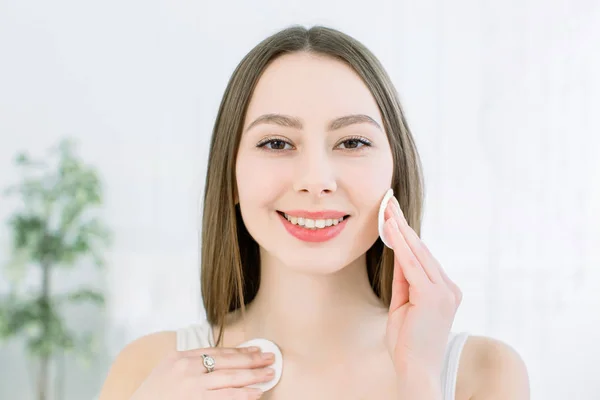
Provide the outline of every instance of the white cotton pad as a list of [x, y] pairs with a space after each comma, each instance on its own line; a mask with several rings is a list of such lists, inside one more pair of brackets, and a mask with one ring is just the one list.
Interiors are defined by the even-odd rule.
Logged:
[[384, 217], [384, 213], [389, 200], [393, 197], [393, 191], [390, 187], [386, 192], [380, 205], [378, 217], [378, 224], [379, 234], [383, 242], [387, 247], [392, 248], [390, 242], [386, 241], [384, 229], [385, 218]]
[[250, 388], [257, 388], [265, 392], [273, 388], [279, 381], [282, 375], [283, 363], [283, 359], [282, 354], [279, 348], [276, 344], [269, 340], [261, 338], [256, 338], [243, 343], [236, 347], [246, 347], [257, 346], [261, 348], [262, 352], [270, 352], [275, 355], [275, 359], [274, 363], [268, 366], [275, 370], [275, 374], [274, 378], [267, 382], [263, 382], [246, 386]]

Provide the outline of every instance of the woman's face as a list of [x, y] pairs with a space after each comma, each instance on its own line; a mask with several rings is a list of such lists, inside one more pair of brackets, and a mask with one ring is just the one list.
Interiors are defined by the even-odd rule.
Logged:
[[249, 232], [261, 248], [262, 257], [272, 257], [287, 267], [314, 273], [332, 273], [351, 263], [366, 252], [378, 237], [377, 215], [380, 203], [392, 180], [393, 161], [389, 143], [376, 102], [365, 84], [349, 66], [331, 58], [305, 53], [295, 53], [279, 57], [265, 70], [254, 91], [245, 119], [236, 165], [236, 179], [242, 217]]

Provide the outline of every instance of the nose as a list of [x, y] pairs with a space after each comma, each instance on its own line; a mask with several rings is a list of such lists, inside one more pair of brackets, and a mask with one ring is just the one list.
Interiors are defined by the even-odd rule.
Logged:
[[296, 166], [296, 178], [294, 184], [294, 190], [298, 192], [303, 192], [317, 197], [321, 197], [336, 191], [337, 185], [334, 166], [330, 156], [324, 151], [306, 152], [299, 157], [299, 162]]

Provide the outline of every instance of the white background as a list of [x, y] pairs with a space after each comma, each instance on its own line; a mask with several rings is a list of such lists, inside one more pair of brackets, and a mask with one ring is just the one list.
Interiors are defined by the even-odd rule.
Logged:
[[[597, 368], [600, 352], [600, 199], [600, 0], [417, 1], [222, 1], [209, 4], [182, 0], [82, 2], [78, 1], [0, 0], [0, 187], [19, 179], [11, 160], [19, 149], [40, 157], [63, 136], [77, 137], [81, 155], [100, 170], [106, 188], [105, 221], [114, 229], [116, 242], [108, 254], [109, 270], [104, 276], [84, 265], [76, 272], [53, 275], [53, 287], [57, 292], [92, 283], [107, 290], [108, 307], [105, 316], [85, 307], [69, 310], [68, 317], [73, 330], [95, 329], [104, 340], [101, 357], [86, 370], [66, 357], [55, 372], [60, 378], [52, 390], [68, 399], [92, 398], [99, 390], [112, 359], [126, 343], [145, 333], [187, 325], [204, 317], [199, 295], [197, 230], [198, 201], [202, 193], [209, 140], [217, 108], [230, 74], [244, 55], [263, 38], [292, 24], [326, 24], [356, 37], [378, 56], [395, 82], [423, 160], [427, 190], [423, 237], [465, 294], [453, 329], [496, 337], [517, 348], [529, 367], [533, 399], [599, 399]], [[0, 347], [0, 399], [34, 399], [34, 375], [18, 340]], [[8, 232], [3, 223], [0, 232], [0, 262], [7, 260]], [[1, 199], [0, 216], [3, 220], [16, 208], [16, 201]], [[32, 285], [40, 278], [33, 273], [29, 278]]]

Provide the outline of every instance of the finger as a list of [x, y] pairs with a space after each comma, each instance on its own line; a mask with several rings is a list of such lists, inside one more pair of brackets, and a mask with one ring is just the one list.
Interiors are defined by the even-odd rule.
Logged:
[[[230, 353], [210, 355], [215, 360], [214, 371], [226, 369], [242, 369], [261, 368], [270, 365], [275, 361], [275, 357], [274, 353], [268, 352], [253, 352], [249, 353]], [[199, 357], [193, 356], [192, 359], [199, 359], [199, 363], [203, 363], [203, 358], [201, 354]]]
[[398, 201], [395, 197], [392, 197], [388, 205], [391, 210], [394, 217], [403, 236], [411, 251], [417, 259], [432, 283], [442, 283], [443, 280], [439, 272], [438, 267], [434, 264], [438, 263], [431, 254], [426, 246], [413, 229], [409, 225], [404, 216]]
[[439, 271], [444, 281], [454, 294], [456, 306], [460, 305], [462, 301], [462, 292], [460, 288], [449, 278], [445, 271], [443, 267], [438, 263], [439, 267]]
[[399, 261], [395, 257], [394, 262], [394, 268], [392, 284], [392, 294], [390, 304], [390, 309], [394, 310], [405, 304], [409, 301], [409, 288], [410, 286], [405, 276]]
[[409, 284], [405, 276], [397, 257], [393, 254], [394, 262], [392, 282], [391, 297], [389, 309], [393, 311], [405, 304], [409, 301]]
[[227, 388], [225, 389], [211, 390], [203, 394], [203, 399], [210, 400], [221, 400], [225, 399], [238, 400], [252, 400], [257, 399], [261, 397], [263, 393], [260, 389], [252, 388]]
[[402, 270], [404, 275], [410, 286], [420, 289], [424, 289], [432, 283], [417, 259], [412, 252], [409, 247], [400, 231], [396, 221], [394, 218], [389, 218], [384, 225], [388, 239], [391, 240], [396, 260]]
[[258, 399], [262, 396], [263, 392], [259, 389], [251, 388], [228, 388], [222, 389], [208, 391], [204, 394], [203, 394], [202, 398], [208, 400], [222, 400], [226, 399], [237, 400], [251, 400]]
[[262, 350], [259, 347], [253, 346], [252, 347], [230, 348], [220, 347], [216, 347], [198, 348], [189, 350], [179, 351], [179, 354], [185, 357], [198, 357], [205, 354], [212, 356], [219, 354], [243, 354], [259, 352]]
[[432, 282], [437, 283], [442, 283], [451, 290], [454, 295], [457, 307], [462, 302], [462, 292], [458, 286], [449, 278], [440, 262], [435, 257], [424, 242], [423, 242], [412, 228], [408, 224], [402, 212], [397, 200], [394, 196], [391, 200], [395, 204], [393, 210], [398, 212], [398, 216], [401, 222], [400, 229], [416, 257], [420, 262]]
[[262, 382], [270, 381], [275, 376], [275, 372], [273, 368], [262, 368], [258, 369], [225, 369], [201, 375], [200, 379], [204, 380], [202, 386], [210, 390], [230, 388], [240, 388]]

